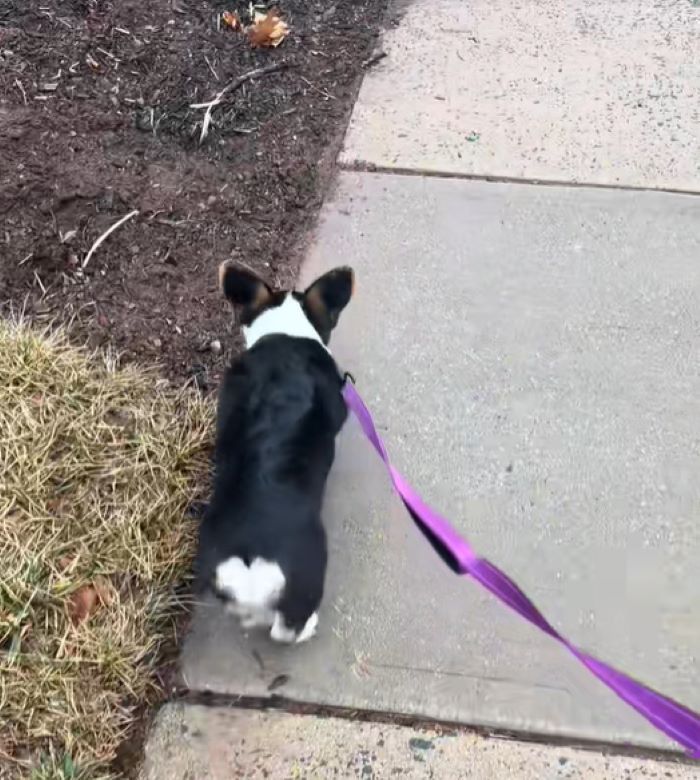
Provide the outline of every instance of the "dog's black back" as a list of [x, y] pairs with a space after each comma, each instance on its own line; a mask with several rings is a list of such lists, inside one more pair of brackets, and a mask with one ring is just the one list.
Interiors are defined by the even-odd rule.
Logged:
[[[284, 641], [301, 640], [313, 635], [324, 586], [327, 557], [326, 536], [321, 517], [325, 484], [335, 456], [335, 439], [347, 418], [340, 373], [325, 345], [338, 313], [317, 301], [336, 293], [339, 282], [337, 276], [321, 277], [326, 287], [308, 289], [315, 292], [278, 294], [249, 285], [249, 278], [226, 268], [222, 286], [237, 284], [230, 296], [237, 303], [257, 302], [259, 311], [249, 310], [245, 322], [251, 326], [259, 318], [256, 332], [245, 337], [253, 343], [227, 370], [219, 396], [213, 497], [201, 524], [197, 562], [197, 580], [200, 590], [210, 588], [239, 614], [245, 627], [272, 625], [271, 637]], [[279, 332], [281, 318], [291, 335]], [[316, 311], [324, 316], [317, 327], [314, 317]], [[267, 321], [272, 331], [265, 335]]]
[[326, 565], [326, 536], [320, 516], [326, 480], [334, 458], [336, 438], [348, 414], [342, 396], [342, 380], [333, 359], [319, 343], [276, 334], [265, 338], [244, 354], [228, 370], [220, 393], [215, 456], [215, 477], [213, 497], [200, 529], [199, 575], [215, 587], [214, 573], [218, 562], [237, 556], [247, 565], [257, 558], [277, 562], [287, 582], [277, 609], [285, 615], [287, 626], [299, 632], [321, 603]]

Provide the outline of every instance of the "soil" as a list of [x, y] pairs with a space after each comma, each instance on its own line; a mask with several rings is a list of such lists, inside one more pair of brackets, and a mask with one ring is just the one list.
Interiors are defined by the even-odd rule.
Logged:
[[[204, 388], [215, 386], [229, 353], [240, 347], [230, 311], [217, 290], [217, 267], [223, 259], [236, 258], [280, 286], [293, 283], [307, 236], [332, 175], [333, 165], [365, 65], [371, 55], [385, 0], [285, 0], [277, 6], [292, 31], [278, 48], [253, 48], [245, 35], [220, 23], [224, 9], [247, 17], [248, 3], [241, 0], [91, 0], [0, 0], [0, 304], [9, 304], [37, 322], [69, 324], [74, 337], [94, 347], [114, 345], [126, 361], [157, 362], [173, 381], [194, 380]], [[192, 105], [210, 101], [227, 85], [261, 67], [264, 72], [231, 87], [213, 113], [208, 133], [200, 143], [205, 110]], [[83, 267], [91, 246], [108, 228], [133, 211], [138, 212], [106, 238]]]

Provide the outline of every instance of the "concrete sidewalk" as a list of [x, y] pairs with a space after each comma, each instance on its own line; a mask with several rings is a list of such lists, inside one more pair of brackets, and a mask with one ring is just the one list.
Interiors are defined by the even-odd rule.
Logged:
[[700, 770], [669, 762], [655, 762], [561, 747], [500, 740], [446, 730], [408, 728], [403, 726], [281, 713], [172, 704], [160, 711], [146, 755], [140, 780], [264, 780], [328, 780], [332, 778], [359, 778], [365, 780], [388, 778], [464, 780], [494, 780], [505, 777], [526, 780], [622, 780], [641, 778], [648, 780], [689, 780], [700, 777]]
[[690, 0], [664, 0], [660, 2], [591, 0], [583, 4], [559, 0], [524, 0], [516, 4], [502, 0], [412, 0], [392, 5], [399, 23], [389, 28], [383, 45], [388, 55], [365, 78], [341, 159], [346, 164], [462, 175], [692, 191], [700, 191], [700, 7]]
[[[700, 191], [700, 76], [696, 52], [700, 9], [687, 1], [595, 3], [574, 10], [566, 0], [519, 4], [416, 0], [397, 9], [384, 45], [388, 55], [366, 77], [341, 160], [346, 168], [324, 210], [304, 271], [306, 278], [341, 262], [355, 266], [359, 287], [331, 345], [375, 414], [395, 462], [429, 502], [444, 512], [480, 551], [514, 577], [556, 626], [583, 648], [696, 709], [700, 709], [700, 526], [700, 199], [696, 195], [466, 180], [475, 176]], [[564, 650], [516, 617], [470, 581], [453, 577], [415, 530], [357, 427], [349, 424], [341, 439], [325, 510], [332, 553], [319, 635], [305, 647], [279, 648], [262, 635], [245, 636], [215, 603], [198, 610], [182, 656], [182, 682], [191, 689], [398, 713], [554, 739], [677, 749], [581, 668]], [[236, 716], [224, 721], [270, 752], [268, 770], [283, 760], [257, 730], [270, 726], [263, 716]], [[599, 764], [587, 773], [536, 776], [618, 777]], [[510, 775], [529, 778], [526, 757], [514, 768], [502, 754]], [[346, 724], [348, 745], [364, 738], [359, 724]], [[300, 734], [312, 721], [293, 721]]]
[[[700, 555], [700, 408], [698, 346], [700, 299], [700, 200], [690, 196], [502, 184], [345, 172], [326, 207], [305, 272], [309, 277], [343, 261], [355, 266], [358, 290], [334, 337], [335, 355], [356, 377], [362, 394], [375, 413], [395, 463], [428, 500], [443, 511], [480, 551], [510, 573], [563, 632], [586, 649], [691, 706], [700, 708], [700, 578], [690, 576]], [[188, 688], [265, 697], [273, 693], [304, 701], [402, 713], [524, 732], [663, 747], [669, 744], [546, 636], [539, 633], [470, 581], [454, 577], [414, 528], [369, 446], [351, 422], [342, 437], [329, 488], [326, 513], [331, 558], [319, 636], [308, 646], [281, 650], [262, 635], [242, 636], [234, 622], [222, 619], [218, 603], [199, 611], [182, 659]]]

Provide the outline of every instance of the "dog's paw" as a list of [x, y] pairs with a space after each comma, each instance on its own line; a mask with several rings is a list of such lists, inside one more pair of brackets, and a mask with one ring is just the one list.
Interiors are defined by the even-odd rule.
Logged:
[[296, 639], [296, 633], [293, 629], [286, 627], [283, 615], [280, 612], [276, 612], [270, 633], [270, 636], [274, 641], [282, 643], [293, 643]]
[[300, 643], [310, 640], [316, 633], [319, 620], [318, 613], [314, 612], [308, 619], [306, 624], [300, 633], [296, 638], [296, 643]]
[[270, 633], [271, 638], [275, 641], [283, 643], [302, 643], [307, 641], [315, 635], [317, 630], [319, 619], [317, 613], [313, 613], [308, 619], [302, 631], [298, 634], [293, 629], [286, 627], [283, 615], [277, 612]]

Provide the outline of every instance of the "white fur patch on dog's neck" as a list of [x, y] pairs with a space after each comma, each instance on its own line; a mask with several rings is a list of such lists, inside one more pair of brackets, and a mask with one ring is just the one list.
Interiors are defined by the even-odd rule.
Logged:
[[264, 310], [250, 325], [242, 328], [246, 344], [246, 349], [250, 349], [256, 342], [268, 335], [277, 334], [300, 338], [306, 338], [315, 340], [327, 349], [320, 336], [307, 317], [299, 301], [293, 295], [289, 294], [281, 305]]

